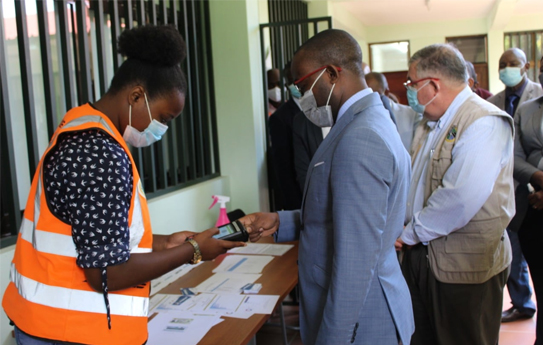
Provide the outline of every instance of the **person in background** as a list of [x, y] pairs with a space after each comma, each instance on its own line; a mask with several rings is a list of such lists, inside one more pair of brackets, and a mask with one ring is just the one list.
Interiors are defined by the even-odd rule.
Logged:
[[285, 65], [284, 74], [286, 78], [290, 96], [289, 100], [279, 107], [269, 118], [269, 127], [271, 142], [270, 152], [273, 165], [273, 169], [281, 198], [280, 203], [283, 210], [292, 210], [301, 208], [302, 194], [297, 184], [293, 143], [293, 123], [295, 115], [301, 111], [298, 99], [294, 97], [299, 91], [294, 87], [293, 82], [292, 75], [290, 71], [290, 61]]
[[493, 94], [487, 90], [480, 88], [478, 83], [477, 74], [474, 67], [472, 63], [468, 61], [466, 61], [466, 63], [469, 79], [468, 83], [473, 92], [485, 100], [493, 96]]
[[[523, 51], [517, 48], [511, 48], [502, 54], [499, 61], [499, 72], [500, 80], [505, 84], [506, 89], [488, 99], [489, 102], [506, 111], [510, 116], [514, 118], [519, 106], [525, 102], [543, 95], [543, 90], [540, 85], [529, 80], [526, 73], [530, 66]], [[510, 322], [522, 319], [532, 318], [535, 313], [535, 305], [531, 298], [532, 292], [529, 281], [528, 268], [519, 243], [517, 231], [522, 221], [520, 213], [512, 221], [508, 228], [508, 233], [510, 238], [513, 251], [513, 258], [510, 275], [507, 284], [508, 291], [511, 299], [512, 307], [502, 313], [502, 322]]]
[[2, 305], [8, 317], [15, 325], [15, 340], [20, 345], [73, 344], [143, 344], [147, 341], [148, 305], [150, 281], [185, 263], [211, 260], [228, 249], [244, 244], [213, 239], [218, 229], [210, 229], [198, 234], [184, 231], [166, 235], [153, 235], [149, 213], [141, 179], [128, 146], [145, 147], [160, 139], [168, 129], [166, 124], [183, 111], [187, 86], [180, 64], [186, 54], [185, 43], [177, 30], [170, 26], [144, 26], [122, 32], [119, 38], [119, 52], [127, 57], [114, 76], [108, 91], [101, 99], [69, 110], [56, 130], [39, 164], [33, 180], [11, 266], [10, 282], [4, 295]]
[[294, 161], [297, 183], [300, 191], [303, 192], [305, 185], [306, 177], [309, 165], [315, 153], [322, 142], [329, 133], [331, 128], [330, 126], [320, 127], [311, 122], [302, 111], [295, 116], [293, 123], [293, 137]]
[[384, 99], [383, 97], [388, 89], [388, 82], [383, 73], [371, 72], [365, 76], [368, 86], [381, 95], [383, 102], [388, 102], [389, 111], [395, 115], [395, 122], [403, 144], [405, 148], [409, 151], [416, 127], [420, 122], [422, 118], [422, 114], [416, 113], [411, 107], [400, 104], [397, 103], [388, 98]]
[[[515, 120], [516, 135], [515, 140], [515, 156], [514, 177], [519, 183], [516, 200], [517, 214], [521, 214], [522, 222], [518, 234], [523, 255], [526, 259], [533, 283], [537, 304], [536, 345], [543, 345], [543, 262], [541, 252], [543, 245], [543, 96], [526, 102], [519, 107]], [[540, 68], [539, 81], [543, 88], [543, 57], [540, 62]], [[532, 189], [528, 187], [529, 182]]]
[[280, 87], [280, 73], [279, 69], [275, 68], [267, 71], [267, 81], [268, 89], [267, 93], [268, 97], [268, 115], [272, 114], [281, 106], [282, 102], [282, 91]]
[[[373, 91], [378, 93], [385, 108], [389, 113], [392, 121], [396, 124], [396, 122], [395, 115], [391, 109], [390, 104], [392, 103], [391, 99], [386, 96], [384, 91], [380, 88], [377, 90], [368, 85]], [[380, 83], [384, 79], [384, 75], [380, 74], [378, 77], [376, 73], [371, 72], [367, 74], [365, 74], [366, 83], [368, 83], [368, 79], [372, 81], [374, 86], [376, 86], [376, 82], [375, 84], [376, 79], [380, 79]]]
[[391, 120], [378, 95], [367, 88], [362, 70], [362, 53], [357, 41], [345, 31], [330, 29], [320, 32], [303, 44], [294, 55], [291, 68], [295, 83], [301, 93], [300, 104], [307, 118], [319, 127], [332, 126], [331, 131], [319, 147], [309, 166], [302, 209], [275, 213], [253, 213], [241, 219], [250, 233], [251, 241], [274, 233], [278, 242], [299, 239], [300, 327], [303, 344], [307, 345], [354, 344], [375, 344], [386, 345], [409, 344], [413, 328], [412, 309], [408, 291], [394, 249], [395, 238], [401, 233], [410, 173], [410, 159]]
[[453, 345], [464, 344], [495, 345], [498, 341], [504, 287], [511, 259], [511, 247], [505, 229], [515, 211], [513, 195], [513, 120], [506, 113], [474, 94], [469, 87], [466, 66], [461, 53], [450, 44], [434, 44], [419, 50], [410, 58], [406, 88], [410, 106], [424, 117], [415, 134], [411, 148], [413, 171], [407, 201], [406, 224], [398, 244], [404, 247], [402, 270], [410, 288], [415, 317], [415, 330], [411, 345]]

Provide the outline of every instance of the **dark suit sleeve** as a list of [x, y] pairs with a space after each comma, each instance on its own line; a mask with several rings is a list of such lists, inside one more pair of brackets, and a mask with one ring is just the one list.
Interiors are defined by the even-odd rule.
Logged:
[[269, 126], [271, 141], [271, 156], [273, 163], [273, 170], [275, 174], [280, 191], [283, 197], [283, 209], [288, 210], [299, 209], [301, 205], [302, 194], [297, 185], [294, 163], [294, 159], [292, 143], [292, 129], [288, 124], [285, 117], [294, 116], [292, 113], [285, 113], [283, 106], [269, 118]]
[[297, 183], [298, 183], [299, 190], [303, 192], [308, 168], [312, 157], [311, 151], [308, 139], [307, 126], [304, 122], [305, 116], [303, 112], [299, 112], [294, 118], [293, 127], [293, 140], [294, 162]]

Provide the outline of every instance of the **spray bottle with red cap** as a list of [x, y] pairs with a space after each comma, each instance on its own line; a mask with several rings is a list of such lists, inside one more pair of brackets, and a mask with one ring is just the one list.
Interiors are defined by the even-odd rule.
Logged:
[[221, 204], [220, 205], [220, 210], [218, 219], [215, 225], [217, 227], [230, 223], [229, 219], [227, 215], [226, 206], [226, 202], [230, 202], [230, 197], [226, 196], [216, 195], [212, 195], [213, 201], [209, 209], [210, 209], [217, 203]]

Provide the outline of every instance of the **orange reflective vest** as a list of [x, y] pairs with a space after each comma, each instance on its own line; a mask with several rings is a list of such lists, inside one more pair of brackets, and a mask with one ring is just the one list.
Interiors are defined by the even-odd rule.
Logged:
[[123, 138], [109, 119], [100, 112], [87, 104], [73, 109], [68, 112], [54, 134], [48, 147], [39, 164], [32, 183], [10, 270], [10, 282], [4, 296], [2, 304], [7, 316], [23, 331], [33, 336], [61, 341], [89, 344], [144, 344], [147, 338], [149, 283], [142, 287], [135, 287], [109, 293], [111, 317], [111, 329], [108, 329], [105, 304], [102, 292], [95, 292], [87, 282], [83, 269], [76, 265], [77, 252], [72, 237], [72, 230], [70, 225], [63, 222], [51, 213], [47, 204], [43, 183], [43, 161], [49, 151], [55, 147], [59, 134], [67, 132], [91, 129], [98, 129], [107, 133], [117, 141], [124, 149], [132, 163], [133, 187], [128, 223], [130, 232], [130, 253], [143, 253], [152, 251], [152, 234], [148, 208], [138, 172], [132, 156]]

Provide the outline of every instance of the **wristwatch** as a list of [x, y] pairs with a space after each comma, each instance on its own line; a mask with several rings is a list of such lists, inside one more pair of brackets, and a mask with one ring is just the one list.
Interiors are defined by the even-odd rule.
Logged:
[[202, 259], [202, 257], [200, 249], [198, 243], [193, 239], [188, 239], [187, 242], [191, 244], [193, 246], [194, 250], [193, 258], [190, 262], [191, 264], [195, 264], [199, 263]]

